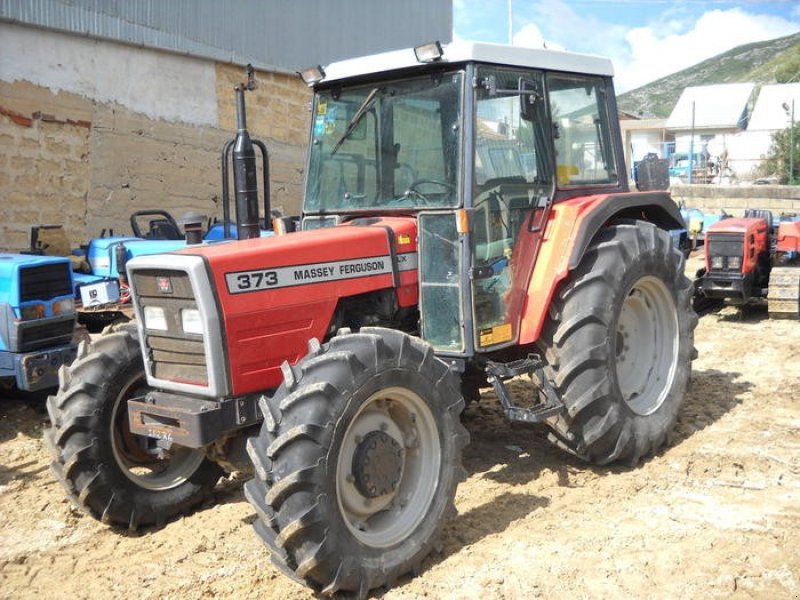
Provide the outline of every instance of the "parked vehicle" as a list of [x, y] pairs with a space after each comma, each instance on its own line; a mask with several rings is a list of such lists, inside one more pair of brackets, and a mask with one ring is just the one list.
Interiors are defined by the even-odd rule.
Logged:
[[743, 218], [729, 218], [717, 222], [707, 230], [705, 244], [705, 267], [698, 275], [696, 286], [698, 296], [702, 299], [726, 300], [741, 305], [767, 302], [770, 317], [800, 319], [800, 217], [775, 218], [769, 210], [748, 210]]
[[[554, 444], [591, 463], [635, 463], [662, 447], [677, 418], [689, 378], [696, 316], [691, 308], [692, 284], [684, 275], [684, 255], [671, 244], [669, 230], [684, 227], [678, 208], [666, 192], [628, 192], [618, 126], [610, 60], [552, 51], [477, 44], [432, 45], [337, 63], [303, 72], [314, 94], [303, 219], [307, 232], [190, 248], [171, 254], [135, 257], [126, 264], [137, 325], [102, 337], [64, 376], [60, 392], [48, 402], [54, 426], [46, 433], [53, 452], [53, 469], [74, 502], [96, 518], [126, 528], [159, 523], [191, 510], [208, 498], [223, 468], [253, 471], [244, 493], [256, 512], [255, 528], [280, 569], [327, 596], [342, 591], [361, 597], [416, 569], [437, 544], [463, 473], [460, 456], [469, 436], [459, 421], [465, 399], [476, 400], [482, 385], [492, 384], [509, 421], [548, 424]], [[480, 181], [475, 176], [484, 143], [499, 149], [498, 136], [519, 146], [519, 159], [494, 164], [495, 177]], [[253, 221], [252, 162], [242, 161], [239, 223]], [[537, 391], [527, 398], [512, 398], [506, 380], [529, 375]], [[246, 129], [240, 126], [235, 147], [248, 151]]]
[[12, 387], [25, 391], [38, 391], [58, 385], [58, 369], [74, 360], [78, 346], [73, 342], [76, 320], [72, 283], [70, 261], [62, 258], [0, 253], [0, 386], [7, 388]]

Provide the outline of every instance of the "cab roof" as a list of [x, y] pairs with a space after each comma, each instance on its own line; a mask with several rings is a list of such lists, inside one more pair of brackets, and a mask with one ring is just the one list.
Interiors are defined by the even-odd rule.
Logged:
[[613, 66], [610, 60], [602, 57], [556, 50], [527, 48], [505, 45], [474, 42], [454, 42], [443, 46], [443, 57], [434, 63], [420, 63], [416, 58], [413, 48], [404, 49], [334, 62], [324, 68], [325, 76], [320, 83], [324, 84], [349, 78], [412, 68], [430, 64], [449, 64], [475, 62], [558, 71], [605, 76], [613, 76]]

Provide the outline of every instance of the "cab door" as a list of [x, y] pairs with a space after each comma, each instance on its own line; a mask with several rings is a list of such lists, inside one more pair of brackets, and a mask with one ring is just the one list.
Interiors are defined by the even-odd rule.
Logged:
[[474, 132], [474, 166], [471, 229], [471, 287], [475, 350], [481, 352], [512, 344], [517, 340], [522, 305], [554, 189], [551, 153], [551, 133], [543, 90], [543, 75], [537, 72], [491, 67], [478, 67]]

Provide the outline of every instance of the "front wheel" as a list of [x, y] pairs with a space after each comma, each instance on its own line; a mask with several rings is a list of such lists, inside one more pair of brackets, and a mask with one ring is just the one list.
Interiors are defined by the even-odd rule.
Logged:
[[73, 503], [86, 512], [105, 523], [134, 529], [140, 526], [159, 524], [190, 511], [209, 497], [222, 472], [221, 467], [206, 459], [204, 450], [189, 449], [131, 434], [128, 421], [127, 399], [145, 395], [148, 390], [142, 358], [134, 327], [126, 326], [104, 335], [92, 346], [82, 346], [82, 355], [73, 365], [62, 371], [59, 391], [46, 402], [52, 425], [44, 434], [53, 457], [51, 469], [66, 490]]
[[635, 221], [609, 227], [601, 231], [587, 251], [581, 263], [555, 298], [543, 331], [542, 344], [547, 361], [547, 371], [567, 410], [549, 423], [553, 431], [552, 442], [588, 461], [599, 464], [623, 461], [633, 464], [653, 453], [664, 444], [675, 423], [689, 381], [693, 351], [693, 337], [698, 318], [692, 309], [692, 284], [683, 273], [685, 258], [672, 244], [669, 234], [648, 222]]
[[458, 418], [464, 406], [455, 377], [426, 343], [400, 332], [377, 328], [363, 328], [359, 333], [339, 335], [322, 347], [312, 341], [310, 354], [294, 367], [284, 366], [285, 381], [273, 397], [261, 403], [265, 419], [259, 435], [249, 441], [248, 448], [257, 476], [245, 485], [245, 495], [256, 511], [255, 530], [272, 552], [272, 559], [281, 569], [327, 595], [343, 590], [362, 597], [375, 587], [391, 585], [397, 577], [415, 569], [434, 547], [446, 517], [455, 512], [453, 500], [457, 483], [462, 476], [461, 453], [468, 437]]

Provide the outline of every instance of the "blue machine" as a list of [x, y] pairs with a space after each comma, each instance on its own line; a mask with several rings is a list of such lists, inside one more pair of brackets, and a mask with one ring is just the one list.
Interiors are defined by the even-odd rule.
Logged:
[[[92, 239], [85, 250], [75, 251], [73, 253], [86, 259], [90, 269], [90, 273], [73, 272], [74, 297], [80, 301], [79, 321], [94, 331], [116, 321], [132, 318], [131, 308], [128, 302], [128, 290], [125, 281], [125, 265], [132, 257], [173, 252], [186, 247], [185, 239], [176, 240], [146, 239], [129, 236], [113, 236]], [[222, 243], [236, 239], [236, 225], [230, 225], [232, 238], [225, 240], [222, 224], [211, 226], [204, 238], [204, 243]], [[272, 231], [260, 230], [261, 237], [268, 237], [274, 235]]]
[[91, 269], [90, 273], [74, 273], [74, 296], [81, 300], [84, 308], [119, 302], [121, 292], [118, 280], [120, 273], [119, 262], [122, 261], [122, 271], [124, 275], [124, 264], [133, 257], [142, 255], [171, 252], [183, 248], [186, 244], [184, 240], [147, 240], [126, 235], [92, 239], [85, 251], [77, 251], [73, 253], [85, 258]]
[[77, 353], [77, 347], [73, 340], [76, 318], [71, 264], [68, 258], [23, 255], [0, 253], [0, 380], [26, 391], [36, 391], [57, 385], [60, 365], [72, 363]]
[[681, 208], [681, 213], [688, 228], [688, 235], [697, 242], [703, 241], [705, 237], [705, 233], [713, 224], [731, 216], [723, 211], [719, 213], [705, 213], [701, 210], [696, 208]]

